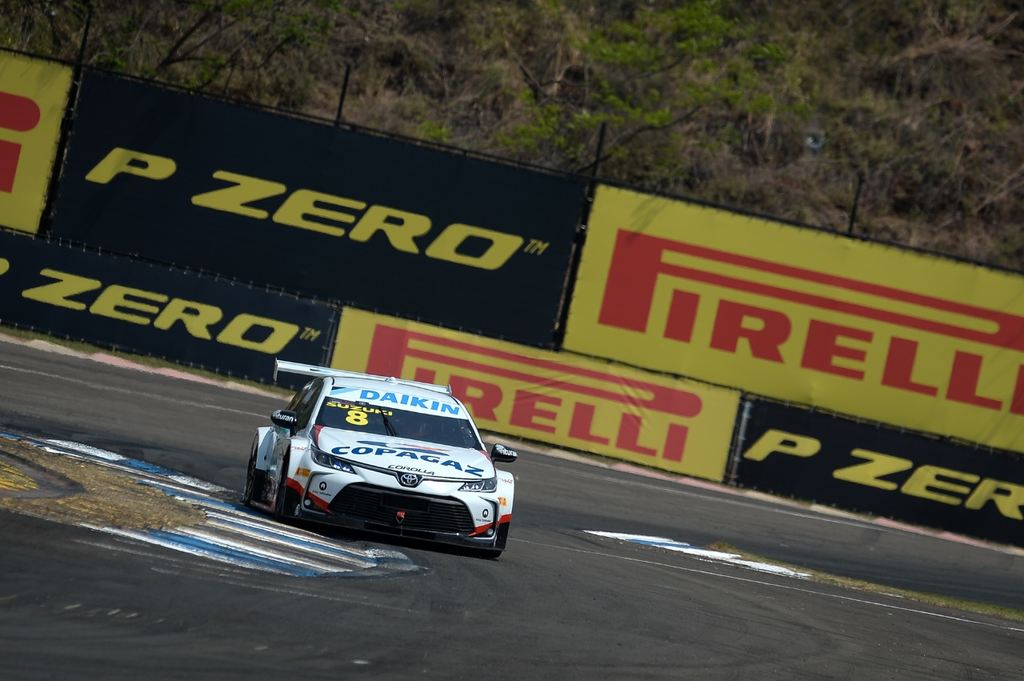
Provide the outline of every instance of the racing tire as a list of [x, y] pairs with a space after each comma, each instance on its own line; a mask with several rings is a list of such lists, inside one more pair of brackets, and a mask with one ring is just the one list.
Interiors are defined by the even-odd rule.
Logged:
[[273, 510], [274, 518], [280, 521], [285, 521], [296, 518], [299, 504], [299, 499], [298, 494], [287, 485], [290, 453], [283, 458], [281, 466], [282, 473], [279, 482]]
[[250, 456], [247, 467], [245, 483], [241, 501], [245, 506], [252, 507], [256, 490], [262, 490], [264, 475], [262, 471], [256, 471], [257, 442], [254, 440]]
[[509, 531], [510, 523], [504, 523], [499, 526], [495, 541], [494, 548], [478, 550], [478, 555], [482, 558], [495, 560], [501, 556], [506, 545]]

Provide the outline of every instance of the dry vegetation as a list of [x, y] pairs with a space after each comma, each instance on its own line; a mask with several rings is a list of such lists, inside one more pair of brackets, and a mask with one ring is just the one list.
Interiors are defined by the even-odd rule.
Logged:
[[[187, 0], [154, 2], [96, 0], [85, 62], [196, 89], [333, 118], [346, 64], [352, 66], [344, 117], [349, 122], [570, 171], [591, 171], [600, 124], [608, 126], [600, 175], [612, 180], [844, 230], [859, 174], [865, 178], [856, 227], [859, 233], [1024, 270], [1024, 10], [1018, 0], [869, 0], [774, 3], [763, 0], [561, 0]], [[85, 23], [84, 3], [0, 0], [0, 45], [74, 60]]]

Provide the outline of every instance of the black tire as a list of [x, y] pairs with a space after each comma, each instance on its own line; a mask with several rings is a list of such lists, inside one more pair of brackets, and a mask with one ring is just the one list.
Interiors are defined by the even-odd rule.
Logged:
[[496, 559], [500, 557], [506, 545], [509, 531], [510, 523], [504, 523], [499, 526], [496, 539], [495, 537], [494, 548], [479, 550], [478, 555], [483, 558], [492, 559]]
[[281, 466], [281, 476], [278, 482], [278, 487], [274, 505], [273, 514], [276, 520], [284, 521], [296, 518], [299, 504], [299, 498], [297, 493], [287, 486], [287, 474], [289, 463], [290, 453], [284, 456]]
[[[247, 466], [245, 484], [241, 500], [244, 505], [252, 507], [254, 494], [257, 489], [262, 489], [262, 474], [258, 477], [255, 465], [257, 452], [257, 441], [254, 440], [251, 450], [251, 454]], [[261, 478], [257, 487], [257, 477]]]

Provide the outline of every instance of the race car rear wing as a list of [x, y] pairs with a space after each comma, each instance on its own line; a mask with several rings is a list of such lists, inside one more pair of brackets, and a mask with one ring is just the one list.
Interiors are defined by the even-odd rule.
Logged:
[[451, 385], [447, 386], [422, 382], [343, 370], [275, 359], [273, 378], [276, 383], [278, 372], [314, 376], [326, 376], [342, 378], [372, 379], [429, 390], [445, 394], [452, 395]]

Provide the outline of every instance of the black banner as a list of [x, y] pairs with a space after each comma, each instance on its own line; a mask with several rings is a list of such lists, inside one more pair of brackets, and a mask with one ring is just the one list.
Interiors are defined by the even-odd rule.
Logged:
[[762, 400], [751, 400], [749, 416], [743, 434], [737, 485], [1010, 544], [1024, 545], [1024, 456], [997, 450], [977, 449], [949, 441], [860, 422], [824, 413]]
[[535, 345], [551, 345], [585, 192], [583, 181], [489, 162], [418, 145], [229, 104], [95, 72], [85, 74], [61, 185], [53, 234], [118, 252], [216, 273], [340, 303]]
[[61, 246], [0, 230], [0, 322], [139, 354], [155, 356], [224, 374], [266, 382], [272, 381], [274, 358], [323, 365], [338, 313], [328, 306], [201, 275]]

